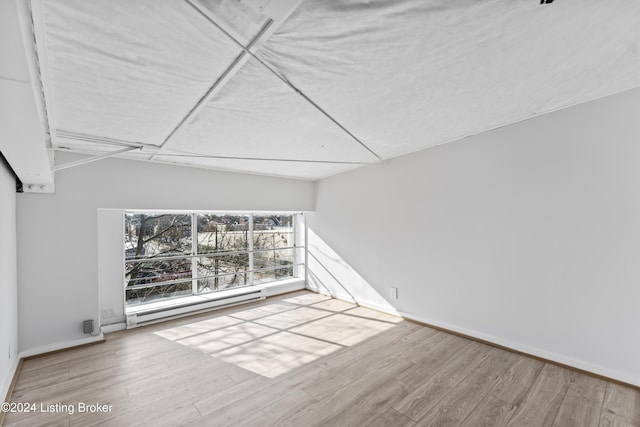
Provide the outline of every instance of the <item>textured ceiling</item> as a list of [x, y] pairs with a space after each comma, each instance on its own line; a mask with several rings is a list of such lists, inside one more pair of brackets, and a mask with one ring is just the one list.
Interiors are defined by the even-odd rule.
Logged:
[[538, 0], [400, 0], [396, 1], [258, 0], [228, 1], [124, 0], [36, 0], [33, 9], [34, 28], [53, 148], [91, 153], [137, 148], [120, 156], [135, 159], [298, 178], [317, 179], [426, 148], [542, 114], [640, 86], [640, 3], [636, 0], [559, 0], [542, 6]]

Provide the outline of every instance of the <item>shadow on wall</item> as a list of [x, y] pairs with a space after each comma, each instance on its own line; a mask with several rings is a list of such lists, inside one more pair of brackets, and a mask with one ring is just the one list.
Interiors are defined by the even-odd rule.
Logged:
[[308, 228], [307, 243], [308, 256], [307, 261], [307, 288], [317, 292], [394, 314], [398, 314], [396, 308], [390, 303], [317, 234], [312, 230]]

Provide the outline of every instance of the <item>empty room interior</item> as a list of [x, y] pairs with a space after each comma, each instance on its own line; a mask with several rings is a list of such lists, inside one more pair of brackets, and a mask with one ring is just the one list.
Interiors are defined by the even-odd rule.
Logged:
[[399, 0], [95, 0], [0, 0], [0, 395], [3, 399], [0, 426], [172, 425], [235, 426], [640, 426], [640, 3], [636, 0]]

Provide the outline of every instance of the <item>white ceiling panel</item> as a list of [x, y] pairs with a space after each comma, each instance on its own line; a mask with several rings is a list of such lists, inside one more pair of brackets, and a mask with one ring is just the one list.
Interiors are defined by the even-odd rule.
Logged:
[[238, 1], [200, 0], [193, 0], [193, 3], [207, 11], [207, 14], [216, 18], [222, 26], [244, 46], [248, 45], [260, 31], [264, 26], [269, 18], [259, 12], [260, 6], [252, 8]]
[[252, 59], [243, 67], [215, 98], [211, 100], [194, 121], [173, 137], [168, 147], [185, 152], [223, 156], [256, 157], [274, 159], [344, 161], [374, 163], [377, 158], [259, 63]]
[[579, 103], [591, 100], [640, 85], [640, 2], [633, 0], [559, 0], [551, 4], [540, 5], [538, 1], [471, 0], [439, 1], [434, 0], [348, 1], [307, 0], [265, 44], [258, 55], [283, 73], [286, 78], [329, 111], [355, 134], [364, 136], [374, 151], [386, 158], [393, 157]]
[[46, 71], [52, 86], [53, 100], [46, 100], [55, 111], [55, 129], [120, 139], [160, 145], [240, 52], [239, 48], [225, 38], [220, 31], [199, 17], [186, 2], [169, 0], [44, 0], [44, 22], [46, 38]]

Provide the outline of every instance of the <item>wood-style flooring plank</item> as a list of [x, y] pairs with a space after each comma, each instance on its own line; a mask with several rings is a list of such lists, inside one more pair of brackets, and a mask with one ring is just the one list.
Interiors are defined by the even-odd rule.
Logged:
[[367, 393], [361, 393], [358, 398], [351, 401], [349, 405], [345, 407], [335, 415], [323, 421], [322, 425], [339, 426], [345, 426], [368, 425], [373, 421], [378, 418], [381, 412], [388, 409], [392, 409], [393, 405], [414, 390], [414, 388], [393, 378], [379, 386], [369, 387]]
[[[345, 351], [340, 355], [331, 358], [331, 360], [321, 365], [321, 369], [327, 372], [326, 376], [305, 387], [305, 391], [318, 400], [328, 397], [340, 389], [356, 381], [371, 372], [386, 370], [390, 364], [396, 364], [398, 358], [403, 358], [406, 351], [412, 348], [415, 344], [411, 341], [400, 339], [395, 335], [389, 333], [384, 336], [396, 338], [384, 345], [378, 340], [372, 341], [376, 347], [365, 345], [356, 349]], [[375, 357], [371, 357], [371, 352], [375, 352]], [[402, 333], [407, 331], [395, 330]], [[368, 359], [368, 363], [361, 362]]]
[[535, 383], [514, 413], [513, 416], [506, 425], [511, 426], [548, 425], [552, 425], [558, 414], [573, 378], [578, 374], [555, 365], [545, 364]]
[[411, 393], [396, 404], [393, 408], [413, 420], [418, 421], [428, 413], [447, 394], [475, 369], [482, 361], [498, 350], [483, 344], [473, 342], [464, 347], [458, 355], [441, 364], [433, 371], [433, 375]]
[[394, 408], [390, 408], [381, 414], [381, 415], [368, 425], [368, 427], [413, 427], [416, 425], [414, 421], [393, 409]]
[[19, 414], [9, 421], [5, 420], [3, 427], [70, 427], [70, 416], [66, 414], [32, 414], [27, 417], [23, 414]]
[[[397, 379], [418, 388], [424, 384], [446, 365], [469, 347], [474, 344], [470, 341], [445, 333], [440, 332], [435, 335], [407, 351], [403, 352], [402, 357], [407, 360], [411, 361], [413, 364], [412, 368], [405, 371], [398, 376]], [[419, 349], [418, 353], [415, 349]]]
[[640, 391], [631, 389], [617, 384], [608, 383], [606, 389], [601, 415], [601, 426], [624, 426], [628, 425], [635, 426], [640, 426]]
[[[370, 372], [357, 380], [339, 389], [329, 396], [284, 420], [280, 425], [294, 427], [302, 425], [306, 426], [329, 425], [328, 420], [341, 418], [347, 412], [358, 407], [369, 407], [380, 399], [391, 405], [405, 396], [411, 390], [395, 379], [396, 375], [409, 367], [411, 363], [400, 358], [396, 358], [394, 363], [389, 363], [386, 370]], [[387, 396], [388, 391], [392, 388], [397, 393], [393, 396]], [[389, 407], [382, 407], [383, 412]]]
[[526, 396], [535, 383], [545, 363], [520, 355], [515, 362], [498, 380], [491, 391], [483, 397], [481, 401], [460, 425], [466, 427], [489, 427], [506, 425], [508, 421], [519, 407]]
[[583, 375], [575, 375], [570, 385], [553, 425], [558, 427], [571, 426], [598, 427], [607, 383], [599, 379]]
[[[288, 417], [301, 411], [310, 405], [316, 402], [313, 398], [298, 388], [295, 388], [288, 393], [281, 396], [274, 396], [272, 401], [259, 410], [254, 412], [232, 424], [233, 427], [276, 426]], [[201, 418], [200, 424], [209, 425], [216, 422], [216, 418], [214, 414], [211, 418], [205, 417]]]
[[518, 356], [513, 353], [498, 349], [493, 349], [489, 356], [478, 364], [475, 369], [446, 395], [437, 405], [432, 407], [416, 424], [420, 426], [439, 426], [460, 425], [464, 419], [468, 416], [500, 378], [514, 363]]

